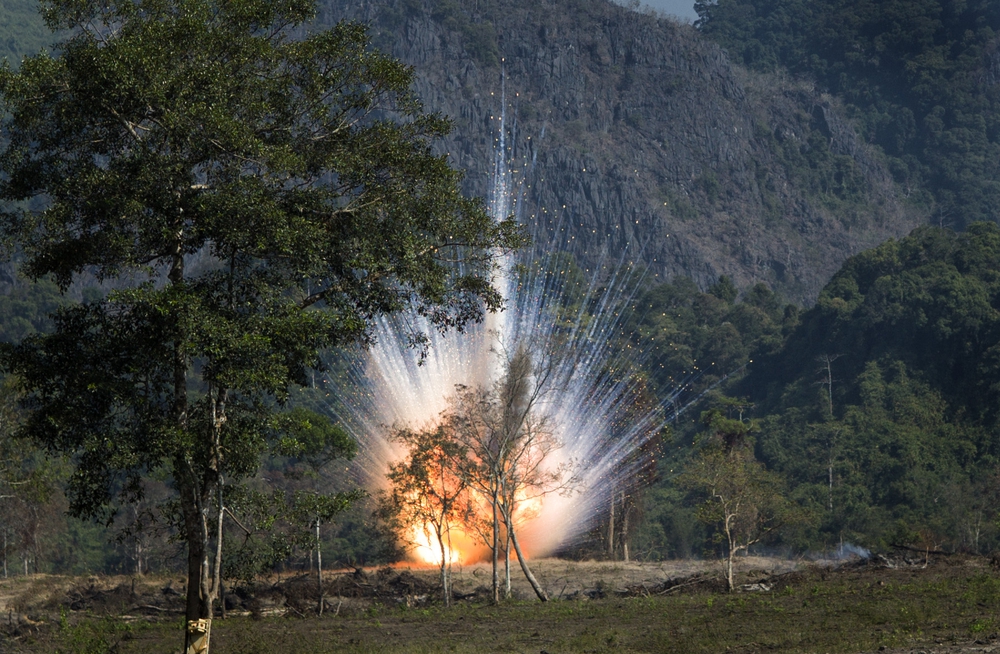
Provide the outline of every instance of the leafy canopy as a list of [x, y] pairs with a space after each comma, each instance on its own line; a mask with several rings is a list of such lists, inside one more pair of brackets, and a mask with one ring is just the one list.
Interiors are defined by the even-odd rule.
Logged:
[[816, 80], [821, 88], [844, 99], [863, 139], [878, 145], [888, 156], [891, 170], [908, 195], [923, 188], [935, 199], [938, 222], [961, 227], [974, 221], [995, 220], [1000, 204], [1000, 186], [997, 182], [1000, 142], [1000, 5], [993, 0], [948, 1], [944, 0], [700, 0], [695, 4], [700, 32], [721, 44], [735, 60], [757, 69], [772, 70], [781, 67]]
[[[497, 254], [521, 243], [513, 221], [494, 222], [479, 203], [459, 195], [459, 175], [430, 146], [450, 128], [445, 118], [425, 113], [410, 90], [411, 70], [371, 49], [364, 26], [343, 23], [328, 31], [309, 34], [303, 27], [315, 8], [307, 0], [142, 0], [132, 1], [48, 0], [42, 7], [48, 26], [71, 34], [54, 56], [42, 54], [0, 71], [8, 145], [0, 156], [0, 197], [11, 202], [0, 227], [6, 242], [24, 252], [24, 271], [35, 279], [51, 273], [63, 289], [84, 271], [117, 286], [105, 299], [57, 310], [53, 334], [31, 336], [5, 352], [6, 366], [22, 378], [30, 414], [24, 430], [49, 448], [78, 457], [71, 493], [74, 512], [95, 516], [119, 494], [128, 499], [140, 491], [142, 472], [170, 460], [177, 485], [206, 498], [220, 475], [249, 476], [272, 442], [294, 450], [288, 439], [315, 431], [276, 417], [274, 400], [283, 401], [290, 384], [304, 382], [321, 349], [370, 337], [377, 315], [416, 310], [435, 328], [459, 328], [502, 303], [490, 281]], [[44, 210], [31, 211], [23, 200], [44, 198]]]

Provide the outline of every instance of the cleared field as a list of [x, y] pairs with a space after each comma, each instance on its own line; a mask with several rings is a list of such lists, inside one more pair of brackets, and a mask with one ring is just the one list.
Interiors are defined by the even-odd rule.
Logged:
[[[317, 618], [314, 580], [302, 575], [277, 577], [249, 592], [232, 593], [230, 616], [213, 624], [213, 651], [230, 653], [519, 652], [537, 654], [627, 652], [1000, 652], [1000, 576], [986, 559], [949, 557], [928, 562], [851, 563], [835, 569], [823, 564], [757, 559], [743, 561], [743, 592], [724, 593], [714, 563], [674, 562], [660, 564], [580, 563], [552, 560], [535, 562], [537, 573], [555, 600], [545, 604], [528, 598], [526, 586], [515, 584], [517, 599], [491, 607], [475, 589], [488, 585], [488, 569], [479, 565], [456, 571], [456, 594], [463, 598], [447, 609], [433, 596], [434, 570], [405, 568], [347, 572], [330, 580], [325, 615]], [[180, 578], [71, 578], [38, 576], [0, 582], [0, 596], [8, 598], [1, 652], [71, 652], [166, 653], [180, 650]]]

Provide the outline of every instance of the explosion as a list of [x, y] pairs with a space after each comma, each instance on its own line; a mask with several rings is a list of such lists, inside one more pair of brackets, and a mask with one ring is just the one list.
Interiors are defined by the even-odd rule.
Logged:
[[[481, 503], [477, 506], [472, 507], [473, 515], [467, 516], [466, 524], [450, 525], [443, 539], [443, 544], [438, 542], [433, 525], [425, 521], [418, 521], [408, 527], [401, 539], [410, 545], [409, 551], [414, 562], [437, 566], [443, 563], [460, 565], [484, 562], [490, 559], [490, 548], [484, 543], [485, 535], [476, 532], [474, 525], [478, 525], [483, 529], [488, 529], [491, 518], [491, 513], [487, 505]], [[538, 516], [543, 505], [543, 497], [527, 497], [523, 492], [519, 494], [515, 510], [514, 525], [520, 526], [530, 522]], [[509, 553], [503, 543], [500, 550], [500, 559]], [[506, 540], [502, 536], [501, 543]]]
[[443, 559], [440, 544], [436, 542], [429, 524], [425, 523], [419, 525], [413, 525], [408, 536], [409, 541], [413, 544], [411, 552], [418, 561], [437, 566], [443, 562], [447, 564], [462, 564], [476, 562], [475, 553], [477, 549], [475, 542], [461, 530], [455, 530], [447, 536]]
[[[593, 269], [580, 270], [566, 251], [570, 241], [564, 222], [572, 219], [571, 210], [546, 213], [547, 223], [522, 215], [524, 189], [533, 171], [530, 159], [518, 157], [508, 142], [506, 99], [503, 93], [494, 156], [495, 172], [488, 205], [497, 219], [514, 214], [531, 233], [533, 246], [509, 260], [495, 281], [509, 302], [505, 310], [460, 333], [438, 334], [418, 317], [380, 320], [373, 347], [360, 354], [337, 385], [335, 414], [362, 446], [355, 470], [360, 481], [371, 489], [386, 488], [386, 472], [413, 455], [413, 447], [391, 436], [400, 429], [433, 432], [456, 413], [456, 397], [465, 389], [489, 394], [502, 385], [514, 353], [528, 347], [536, 364], [526, 379], [534, 386], [542, 369], [546, 375], [544, 391], [532, 399], [532, 418], [548, 430], [548, 446], [533, 455], [536, 474], [570, 481], [555, 492], [534, 492], [528, 487], [517, 488], [507, 503], [514, 534], [503, 530], [497, 541], [503, 554], [513, 536], [520, 540], [525, 557], [552, 553], [584, 534], [609, 507], [614, 493], [634, 488], [648, 460], [637, 454], [665, 425], [664, 409], [651, 396], [636, 369], [642, 353], [631, 347], [622, 325], [644, 274], [630, 264], [628, 251], [615, 261], [605, 254]], [[494, 541], [489, 529], [469, 527], [469, 515], [438, 528], [445, 538], [445, 563], [470, 563], [488, 556]], [[432, 520], [408, 527], [402, 539], [413, 543], [412, 556], [423, 562], [441, 564], [443, 555]], [[478, 500], [468, 503], [475, 524], [493, 524], [493, 508], [480, 490]], [[427, 335], [426, 352], [412, 348], [414, 332]], [[521, 170], [519, 180], [510, 171]]]

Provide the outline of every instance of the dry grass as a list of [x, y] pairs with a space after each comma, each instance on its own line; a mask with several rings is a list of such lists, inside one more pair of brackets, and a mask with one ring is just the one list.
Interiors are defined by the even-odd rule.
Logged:
[[[316, 595], [309, 596], [314, 578], [298, 575], [277, 576], [261, 584], [246, 602], [250, 609], [214, 625], [213, 652], [249, 654], [293, 651], [305, 654], [395, 652], [523, 653], [748, 652], [999, 652], [1000, 580], [986, 559], [935, 560], [928, 566], [901, 563], [896, 567], [849, 565], [839, 568], [764, 558], [743, 560], [743, 582], [764, 582], [758, 592], [722, 593], [717, 564], [701, 562], [635, 563], [535, 561], [532, 568], [555, 600], [544, 605], [533, 599], [518, 599], [493, 607], [476, 595], [447, 609], [434, 597], [434, 568], [350, 571], [331, 579], [328, 593], [338, 588], [345, 594], [328, 596], [328, 613], [319, 619], [311, 614]], [[23, 611], [8, 628], [0, 652], [11, 654], [33, 652], [161, 654], [178, 651], [180, 634], [178, 577], [132, 578], [31, 577], [0, 581], [0, 594]], [[489, 585], [489, 567], [478, 565], [455, 569], [456, 592], [463, 595]], [[516, 597], [532, 597], [517, 568], [512, 571]], [[156, 600], [161, 608], [142, 610], [142, 603]]]

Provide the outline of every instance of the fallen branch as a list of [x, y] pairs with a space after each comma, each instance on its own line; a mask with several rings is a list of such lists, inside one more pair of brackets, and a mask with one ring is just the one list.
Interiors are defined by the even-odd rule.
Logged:
[[700, 577], [693, 580], [680, 584], [671, 587], [657, 593], [657, 595], [664, 595], [678, 589], [694, 585], [701, 583], [705, 581], [705, 577]]
[[154, 605], [137, 605], [131, 608], [130, 611], [145, 609], [153, 610], [161, 612], [173, 612], [180, 613], [183, 611], [172, 609], [159, 607]]
[[909, 546], [898, 544], [890, 544], [891, 547], [895, 549], [903, 550], [926, 555], [931, 554], [948, 556], [952, 556], [956, 553], [940, 550], [935, 550], [924, 548], [916, 548]]

